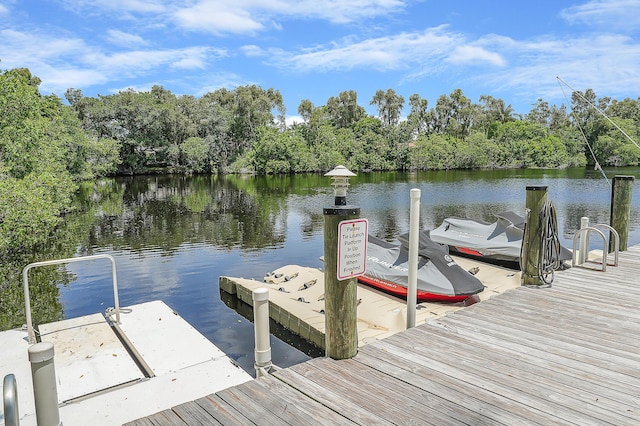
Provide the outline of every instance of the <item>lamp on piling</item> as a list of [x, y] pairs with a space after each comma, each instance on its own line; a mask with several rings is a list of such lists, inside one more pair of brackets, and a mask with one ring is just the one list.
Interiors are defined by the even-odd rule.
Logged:
[[346, 195], [349, 184], [349, 178], [356, 175], [343, 166], [339, 165], [324, 175], [331, 177], [335, 198], [334, 206], [323, 207], [324, 223], [324, 249], [325, 331], [325, 356], [335, 359], [342, 359], [353, 358], [357, 353], [358, 342], [357, 333], [357, 277], [350, 277], [346, 279], [339, 272], [340, 265], [339, 250], [341, 246], [340, 229], [341, 223], [359, 219], [361, 208], [353, 205], [347, 205]]
[[324, 176], [329, 176], [332, 180], [332, 186], [334, 186], [335, 204], [337, 206], [343, 206], [347, 205], [346, 198], [347, 189], [349, 185], [349, 177], [356, 176], [356, 174], [350, 171], [346, 167], [339, 165], [332, 170], [325, 174]]

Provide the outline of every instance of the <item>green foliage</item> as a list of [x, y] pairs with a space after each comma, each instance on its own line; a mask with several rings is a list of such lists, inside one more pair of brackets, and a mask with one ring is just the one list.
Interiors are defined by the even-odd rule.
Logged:
[[283, 132], [271, 127], [262, 127], [259, 132], [260, 136], [254, 148], [254, 159], [255, 169], [258, 173], [265, 174], [273, 174], [302, 172], [310, 170], [317, 170], [317, 163], [311, 151], [300, 134], [296, 132]]
[[[592, 148], [596, 157], [601, 165], [614, 166], [637, 165], [640, 158], [640, 148], [632, 142], [619, 130], [612, 123], [604, 123], [602, 132], [592, 145]], [[638, 140], [640, 136], [640, 128], [638, 122], [630, 119], [615, 118], [614, 123], [626, 133], [630, 137], [634, 140]]]
[[12, 175], [26, 175], [36, 164], [29, 155], [41, 134], [59, 143], [53, 145], [52, 154], [64, 153], [67, 170], [77, 179], [116, 173], [129, 174], [163, 171], [178, 173], [202, 173], [253, 172], [269, 174], [327, 170], [340, 163], [354, 170], [394, 170], [411, 168], [558, 167], [581, 165], [590, 159], [586, 144], [595, 147], [596, 156], [602, 164], [623, 165], [637, 163], [633, 149], [610, 130], [611, 126], [592, 107], [596, 104], [616, 118], [631, 120], [631, 127], [637, 126], [640, 114], [637, 100], [612, 101], [607, 98], [597, 99], [592, 90], [572, 94], [571, 116], [562, 106], [550, 105], [540, 99], [523, 119], [501, 99], [484, 94], [475, 104], [458, 89], [439, 97], [431, 110], [427, 100], [414, 93], [409, 100], [410, 111], [406, 121], [400, 120], [404, 99], [392, 89], [377, 90], [369, 103], [378, 108], [378, 118], [369, 116], [357, 102], [358, 93], [347, 90], [329, 98], [325, 105], [316, 106], [306, 98], [297, 109], [304, 121], [287, 128], [284, 124], [283, 98], [278, 91], [253, 85], [209, 92], [201, 97], [177, 96], [158, 85], [147, 92], [125, 91], [113, 95], [84, 98], [80, 90], [70, 88], [65, 95], [85, 131], [78, 130], [73, 117], [57, 99], [41, 98], [41, 114], [51, 119], [46, 125], [30, 115], [28, 90], [37, 93], [38, 80], [24, 70], [16, 70], [13, 75], [26, 81], [14, 98], [25, 105], [21, 108], [0, 107], [6, 120], [13, 118], [21, 126], [5, 127], [4, 132], [22, 143], [0, 146], [3, 158], [11, 159]]
[[350, 90], [352, 91], [343, 91], [336, 97], [330, 97], [327, 102], [326, 107], [329, 118], [336, 128], [347, 128], [367, 115], [365, 111], [357, 102], [357, 92]]
[[[96, 165], [90, 161], [92, 151], [90, 141], [81, 128], [78, 118], [54, 96], [41, 96], [38, 91], [39, 80], [26, 69], [0, 71], [0, 256], [3, 260], [0, 271], [0, 328], [5, 329], [21, 325], [24, 321], [24, 304], [21, 277], [22, 268], [33, 261], [73, 254], [76, 244], [59, 246], [53, 242], [64, 240], [66, 223], [63, 227], [62, 215], [73, 208], [72, 196], [78, 187], [78, 180], [93, 177]], [[60, 319], [62, 308], [57, 298], [57, 283], [64, 283], [66, 275], [56, 269], [34, 272], [31, 291], [35, 323]]]
[[0, 117], [0, 205], [4, 207], [0, 213], [0, 254], [13, 253], [26, 253], [43, 244], [59, 222], [60, 215], [70, 208], [71, 197], [77, 188], [76, 181], [82, 178], [91, 177], [91, 167], [87, 160], [88, 138], [81, 131], [78, 120], [62, 105], [59, 99], [52, 96], [42, 97], [34, 84], [35, 79], [26, 70], [11, 70], [0, 73], [0, 111], [5, 112]]
[[378, 112], [378, 116], [381, 122], [386, 126], [394, 126], [398, 124], [403, 106], [404, 106], [404, 97], [396, 93], [395, 90], [390, 88], [386, 92], [378, 89], [370, 102], [370, 105], [376, 105]]
[[185, 165], [187, 169], [197, 173], [201, 173], [210, 170], [208, 158], [209, 148], [205, 140], [197, 137], [190, 137], [181, 145], [180, 150], [184, 158]]
[[347, 142], [341, 138], [348, 132], [335, 129], [332, 125], [326, 123], [318, 127], [316, 141], [312, 148], [315, 159], [316, 158], [318, 170], [327, 171], [340, 164], [345, 165], [347, 161], [343, 151]]

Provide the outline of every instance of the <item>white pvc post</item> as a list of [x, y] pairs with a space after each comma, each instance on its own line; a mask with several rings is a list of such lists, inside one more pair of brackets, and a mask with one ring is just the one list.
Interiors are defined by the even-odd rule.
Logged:
[[60, 422], [56, 381], [54, 362], [54, 347], [52, 343], [48, 342], [41, 342], [33, 345], [28, 348], [28, 354], [31, 365], [32, 376], [36, 415], [36, 419], [38, 426], [61, 426]]
[[418, 248], [419, 238], [419, 226], [420, 204], [421, 190], [415, 188], [410, 190], [410, 221], [408, 263], [409, 267], [408, 276], [407, 303], [407, 329], [414, 327], [416, 319], [417, 291]]
[[269, 290], [266, 288], [258, 288], [253, 290], [252, 294], [254, 315], [255, 343], [255, 362], [254, 366], [256, 371], [256, 377], [262, 377], [268, 375], [272, 365], [271, 356], [269, 318]]
[[[578, 265], [582, 265], [588, 260], [589, 242], [589, 232], [583, 232], [580, 238], [580, 243], [578, 255]], [[581, 217], [581, 225], [580, 229], [583, 229], [589, 227], [589, 217]]]

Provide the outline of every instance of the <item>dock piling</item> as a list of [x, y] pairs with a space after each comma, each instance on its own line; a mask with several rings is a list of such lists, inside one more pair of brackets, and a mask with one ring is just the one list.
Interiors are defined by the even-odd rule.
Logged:
[[348, 177], [356, 175], [342, 166], [338, 166], [324, 176], [332, 176], [335, 195], [334, 207], [324, 207], [324, 258], [325, 314], [325, 350], [326, 356], [336, 359], [346, 359], [354, 357], [357, 352], [357, 277], [342, 280], [338, 280], [338, 259], [339, 227], [340, 221], [358, 219], [360, 215], [360, 208], [355, 206], [348, 206], [346, 200], [346, 190], [348, 186]]
[[538, 262], [540, 251], [541, 234], [539, 227], [540, 214], [547, 200], [547, 186], [526, 186], [526, 200], [527, 218], [523, 240], [522, 261], [522, 285], [542, 286], [544, 284], [540, 276], [538, 269]]
[[[610, 224], [617, 232], [619, 236], [619, 250], [623, 251], [627, 250], [628, 243], [629, 225], [630, 212], [634, 178], [633, 176], [624, 176], [618, 175], [613, 178], [612, 185], [610, 220]], [[610, 234], [609, 241], [609, 251], [614, 251], [614, 238]]]

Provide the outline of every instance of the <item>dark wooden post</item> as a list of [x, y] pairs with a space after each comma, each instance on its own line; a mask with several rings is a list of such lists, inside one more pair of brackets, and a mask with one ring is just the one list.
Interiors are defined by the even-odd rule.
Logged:
[[351, 278], [344, 280], [338, 280], [337, 274], [338, 228], [341, 221], [359, 218], [360, 211], [359, 207], [339, 206], [324, 209], [324, 263], [325, 269], [324, 274], [325, 296], [325, 346], [326, 356], [336, 359], [342, 359], [351, 358], [356, 355], [358, 339], [357, 334], [357, 278]]
[[523, 241], [522, 256], [522, 272], [521, 285], [529, 285], [542, 286], [544, 283], [539, 275], [538, 262], [540, 248], [541, 232], [539, 225], [540, 214], [547, 200], [547, 186], [526, 186], [526, 208], [528, 213]]
[[[634, 176], [614, 176], [612, 183], [611, 207], [610, 214], [610, 224], [619, 234], [620, 240], [619, 251], [626, 251], [628, 244], [629, 222]], [[614, 251], [614, 237], [610, 234], [609, 241], [609, 251]]]
[[341, 165], [325, 175], [334, 178], [334, 185], [336, 189], [334, 206], [324, 208], [324, 264], [325, 316], [325, 355], [334, 359], [345, 359], [354, 357], [357, 353], [358, 338], [357, 333], [357, 278], [351, 278], [344, 280], [338, 280], [338, 263], [339, 225], [340, 221], [358, 219], [360, 214], [360, 208], [355, 206], [348, 206], [346, 200], [346, 189], [349, 176], [356, 176]]

